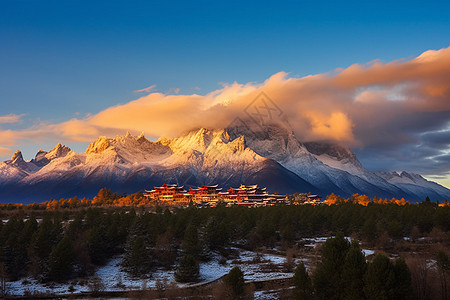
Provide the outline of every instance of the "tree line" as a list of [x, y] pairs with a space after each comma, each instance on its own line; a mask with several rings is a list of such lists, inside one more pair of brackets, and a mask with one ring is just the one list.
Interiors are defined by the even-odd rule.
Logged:
[[[28, 210], [42, 210], [71, 209], [104, 206], [115, 207], [133, 207], [161, 205], [163, 203], [156, 203], [152, 200], [144, 195], [141, 191], [129, 195], [112, 192], [110, 188], [102, 188], [92, 200], [85, 198], [80, 198], [76, 196], [69, 198], [62, 198], [58, 200], [53, 199], [40, 203], [34, 203], [25, 205], [18, 203], [8, 203], [0, 204], [0, 212], [19, 209]], [[372, 198], [366, 195], [354, 194], [348, 198], [342, 197], [332, 193], [324, 199], [323, 204], [329, 205], [335, 205], [349, 203], [358, 204], [364, 206], [371, 204], [385, 204], [383, 205], [395, 204], [400, 206], [409, 205], [414, 205], [403, 198], [399, 199], [394, 198], [388, 199], [383, 199], [376, 196]], [[297, 193], [286, 196], [293, 205], [301, 204], [307, 200], [307, 196], [311, 193]], [[439, 206], [445, 207], [446, 206], [450, 207], [450, 203], [445, 199], [442, 203], [434, 202]], [[426, 197], [425, 202], [431, 202], [430, 198]]]
[[[230, 245], [251, 250], [279, 245], [285, 248], [301, 244], [302, 237], [331, 236], [341, 231], [345, 236], [353, 236], [369, 244], [387, 240], [390, 245], [407, 237], [419, 237], [437, 232], [448, 233], [450, 229], [450, 207], [442, 207], [430, 201], [425, 201], [417, 205], [378, 204], [372, 203], [365, 206], [349, 202], [336, 205], [311, 206], [307, 205], [263, 207], [255, 208], [218, 206], [214, 208], [171, 208], [157, 207], [153, 210], [124, 207], [110, 208], [94, 207], [37, 211], [20, 209], [10, 216], [6, 223], [0, 222], [0, 276], [10, 281], [30, 276], [41, 281], [57, 281], [90, 275], [100, 266], [117, 254], [124, 254], [123, 266], [129, 273], [138, 276], [146, 276], [157, 268], [175, 269], [175, 276], [179, 282], [196, 281], [199, 277], [199, 262], [209, 260], [215, 252], [225, 257], [231, 254]], [[342, 262], [353, 247], [346, 245], [345, 255], [340, 255]], [[315, 274], [312, 281], [316, 286], [322, 281]]]

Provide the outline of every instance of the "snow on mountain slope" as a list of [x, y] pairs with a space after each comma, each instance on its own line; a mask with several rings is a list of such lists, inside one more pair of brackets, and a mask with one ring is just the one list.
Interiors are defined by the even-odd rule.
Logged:
[[[183, 166], [189, 170], [190, 176], [194, 176], [198, 180], [203, 183], [210, 184], [219, 183], [224, 186], [236, 186], [242, 183], [248, 184], [253, 183], [265, 184], [268, 188], [275, 189], [281, 192], [296, 192], [296, 187], [308, 190], [317, 190], [313, 186], [287, 170], [285, 170], [276, 162], [270, 159], [262, 157], [246, 146], [246, 141], [243, 135], [232, 139], [226, 130], [221, 130], [211, 131], [204, 129], [191, 132], [179, 138], [170, 139], [162, 138], [156, 141], [171, 148], [173, 152], [172, 156], [161, 162], [162, 165], [169, 166]], [[277, 185], [275, 178], [277, 173], [280, 178]], [[287, 180], [281, 183], [283, 177]]]
[[269, 190], [283, 193], [306, 192], [319, 193], [324, 196], [333, 192], [343, 196], [348, 196], [357, 193], [386, 198], [403, 198], [413, 201], [422, 201], [427, 195], [434, 200], [449, 199], [450, 190], [415, 174], [405, 173], [376, 173], [366, 170], [351, 151], [341, 146], [323, 143], [302, 143], [297, 139], [287, 123], [283, 124], [272, 124], [263, 128], [256, 127], [232, 127], [220, 130], [197, 129], [175, 138], [162, 137], [155, 142], [150, 141], [142, 134], [136, 137], [128, 133], [124, 136], [117, 136], [113, 138], [101, 137], [89, 145], [84, 153], [75, 153], [67, 147], [60, 144], [48, 152], [40, 150], [30, 162], [24, 161], [20, 151], [16, 152], [11, 159], [0, 163], [0, 202], [30, 202], [77, 195], [91, 197], [102, 187], [112, 188], [114, 191], [130, 193], [164, 183], [175, 183], [188, 186], [198, 186], [202, 184], [219, 184], [225, 188], [242, 184], [257, 184], [267, 186]]
[[[247, 139], [247, 143], [249, 147], [262, 156], [274, 159], [286, 168], [317, 187], [324, 195], [333, 192], [344, 196], [348, 196], [355, 193], [364, 193], [370, 195], [376, 195], [386, 197], [392, 197], [399, 194], [404, 195], [404, 191], [390, 184], [383, 179], [364, 169], [359, 162], [354, 154], [349, 150], [333, 145], [314, 143], [302, 144], [295, 136], [288, 123], [279, 123], [267, 125], [263, 128], [256, 126], [236, 127], [229, 130], [236, 135], [244, 134]], [[327, 160], [323, 159], [328, 156]], [[346, 168], [342, 167], [344, 164]]]
[[345, 196], [357, 193], [386, 198], [394, 197], [399, 198], [403, 197], [411, 201], [422, 201], [426, 195], [433, 195], [433, 199], [450, 199], [450, 190], [433, 182], [427, 181], [421, 176], [416, 174], [412, 175], [405, 172], [401, 181], [396, 180], [365, 169], [361, 164], [354, 153], [348, 149], [339, 145], [321, 142], [314, 142], [302, 143], [298, 140], [287, 122], [282, 121], [261, 127], [256, 124], [249, 122], [228, 128], [234, 136], [245, 135], [248, 146], [261, 156], [274, 159], [286, 168], [317, 187], [323, 195], [333, 192]]
[[440, 200], [441, 199], [450, 199], [450, 190], [434, 182], [427, 180], [420, 175], [413, 173], [409, 173], [404, 171], [400, 173], [396, 172], [377, 172], [376, 174], [402, 189], [408, 191], [417, 195], [420, 199], [424, 199], [428, 196], [432, 199]]
[[[19, 198], [23, 201], [37, 201], [48, 200], [48, 197], [92, 196], [103, 186], [109, 187], [119, 192], [134, 192], [167, 182], [197, 186], [197, 185], [219, 183], [226, 187], [242, 184], [265, 183], [274, 191], [294, 193], [298, 187], [308, 190], [316, 190], [313, 186], [272, 160], [259, 155], [246, 146], [244, 136], [232, 140], [225, 130], [212, 131], [201, 129], [177, 138], [161, 138], [155, 142], [148, 141], [143, 134], [135, 138], [129, 134], [112, 138], [100, 137], [89, 145], [85, 153], [76, 153], [58, 144], [51, 152], [39, 151], [34, 160], [34, 167], [45, 158], [49, 160], [40, 169], [15, 177], [16, 182], [0, 190], [1, 202]], [[269, 179], [276, 175], [280, 179]]]
[[403, 189], [388, 181], [384, 178], [373, 172], [366, 170], [359, 161], [354, 153], [347, 148], [334, 144], [310, 142], [305, 144], [305, 147], [319, 160], [332, 168], [344, 171], [374, 185], [388, 193], [378, 193], [377, 196], [388, 197], [396, 196], [393, 197], [404, 197], [406, 198], [410, 196], [408, 190]]
[[0, 163], [0, 187], [9, 184], [13, 184], [17, 182], [31, 174], [40, 168], [34, 164], [24, 161], [21, 151], [17, 150], [13, 155], [11, 159]]
[[309, 142], [304, 144], [308, 151], [325, 164], [331, 167], [341, 170], [345, 171], [351, 174], [364, 174], [366, 171], [361, 164], [357, 158], [355, 154], [348, 149], [338, 145], [326, 143]]

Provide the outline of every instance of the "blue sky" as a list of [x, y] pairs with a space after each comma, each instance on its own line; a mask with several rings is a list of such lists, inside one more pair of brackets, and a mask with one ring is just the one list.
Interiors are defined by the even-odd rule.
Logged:
[[[340, 67], [345, 68], [356, 63], [362, 64], [378, 59], [384, 62], [413, 58], [428, 50], [445, 48], [450, 45], [450, 1], [444, 1], [388, 1], [367, 2], [359, 1], [338, 2], [334, 1], [223, 1], [22, 1], [0, 1], [0, 116], [9, 114], [22, 115], [20, 122], [0, 124], [0, 130], [21, 130], [38, 127], [44, 124], [57, 124], [75, 118], [80, 119], [119, 104], [124, 104], [143, 95], [133, 92], [156, 84], [155, 91], [167, 94], [205, 94], [221, 88], [221, 83], [237, 83], [261, 82], [281, 71], [287, 72], [291, 78], [326, 72]], [[0, 145], [12, 150], [22, 149], [26, 158], [30, 159], [40, 147], [50, 149], [58, 141], [48, 138], [40, 141], [21, 140], [13, 146], [0, 141]], [[79, 151], [86, 146], [86, 142], [67, 142], [69, 146]], [[1, 158], [6, 159], [12, 154], [4, 152]], [[374, 167], [374, 162], [367, 160], [367, 165]]]

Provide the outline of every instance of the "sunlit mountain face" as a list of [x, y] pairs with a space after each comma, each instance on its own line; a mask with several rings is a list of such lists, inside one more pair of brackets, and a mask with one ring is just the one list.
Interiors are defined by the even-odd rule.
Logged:
[[102, 186], [121, 193], [132, 193], [166, 183], [176, 183], [181, 186], [195, 186], [218, 184], [224, 188], [235, 187], [241, 184], [256, 184], [267, 187], [271, 192], [290, 194], [297, 192], [311, 192], [325, 195], [335, 193], [346, 197], [356, 193], [385, 198], [404, 198], [410, 201], [421, 201], [427, 196], [437, 200], [447, 199], [450, 195], [450, 190], [433, 182], [427, 181], [418, 174], [400, 173], [376, 173], [366, 170], [357, 158], [355, 154], [345, 147], [327, 142], [303, 143], [297, 138], [289, 124], [285, 122], [274, 122], [263, 127], [247, 121], [244, 126], [240, 123], [231, 123], [229, 127], [219, 130], [197, 129], [174, 138], [162, 137], [155, 141], [150, 141], [142, 134], [134, 137], [129, 133], [114, 138], [100, 137], [89, 145], [84, 153], [77, 153], [60, 144], [48, 152], [40, 150], [32, 160], [26, 162], [18, 150], [11, 159], [0, 163], [0, 198], [2, 202], [37, 202], [64, 197], [93, 197]]

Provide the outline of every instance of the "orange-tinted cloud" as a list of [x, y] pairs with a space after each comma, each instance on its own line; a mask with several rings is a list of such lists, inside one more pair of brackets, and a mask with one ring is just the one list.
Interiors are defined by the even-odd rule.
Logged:
[[1, 147], [0, 145], [0, 156], [10, 156], [12, 154], [12, 150], [8, 148], [4, 147]]
[[[261, 84], [253, 83], [241, 84], [237, 83], [225, 84], [221, 88], [206, 95], [171, 95], [152, 92], [154, 85], [136, 92], [150, 92], [150, 94], [125, 104], [111, 107], [91, 116], [80, 119], [72, 119], [60, 124], [41, 124], [30, 129], [11, 132], [6, 131], [0, 132], [0, 142], [7, 146], [18, 144], [20, 140], [32, 140], [51, 139], [64, 142], [89, 142], [101, 135], [123, 134], [128, 130], [135, 134], [144, 131], [147, 136], [156, 137], [163, 135], [174, 136], [188, 130], [201, 127], [214, 128], [224, 128], [237, 117], [245, 117], [245, 110], [263, 90], [281, 110], [293, 128], [299, 139], [303, 141], [332, 141], [355, 147], [384, 151], [388, 149], [397, 149], [405, 145], [425, 145], [422, 149], [422, 157], [433, 157], [441, 153], [425, 148], [426, 144], [420, 138], [427, 132], [448, 131], [450, 116], [450, 47], [436, 51], [430, 50], [412, 60], [399, 60], [387, 63], [376, 61], [363, 65], [356, 64], [344, 69], [337, 69], [328, 73], [298, 78], [289, 77], [285, 72], [276, 73]], [[405, 157], [412, 154], [404, 152]]]
[[11, 113], [11, 114], [0, 116], [0, 124], [2, 124], [15, 123], [20, 122], [21, 118], [25, 115], [23, 114], [21, 114], [19, 115]]

